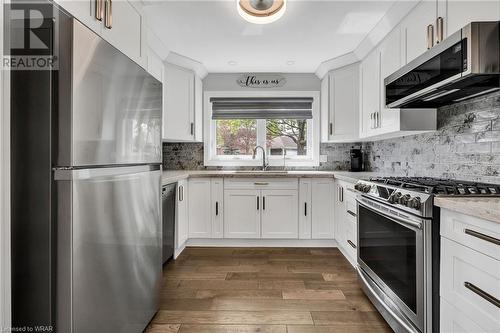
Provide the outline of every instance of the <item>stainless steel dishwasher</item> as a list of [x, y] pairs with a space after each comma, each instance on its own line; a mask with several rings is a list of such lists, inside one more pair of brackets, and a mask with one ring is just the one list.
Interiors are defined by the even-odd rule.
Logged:
[[163, 263], [167, 262], [171, 258], [173, 257], [174, 250], [175, 228], [176, 204], [176, 191], [177, 183], [162, 186], [162, 225], [163, 253]]

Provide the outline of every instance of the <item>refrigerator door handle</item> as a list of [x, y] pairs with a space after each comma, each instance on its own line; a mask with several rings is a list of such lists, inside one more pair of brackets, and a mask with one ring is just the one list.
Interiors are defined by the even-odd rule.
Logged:
[[160, 170], [160, 165], [137, 165], [135, 166], [129, 166], [109, 167], [95, 168], [79, 169], [57, 168], [54, 169], [54, 178], [56, 181], [65, 180], [77, 180], [88, 179], [98, 177], [122, 175], [133, 173], [147, 172], [152, 171]]

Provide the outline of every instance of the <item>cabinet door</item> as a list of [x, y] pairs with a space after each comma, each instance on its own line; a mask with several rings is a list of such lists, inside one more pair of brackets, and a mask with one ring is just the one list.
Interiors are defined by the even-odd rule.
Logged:
[[194, 119], [190, 120], [194, 123], [194, 141], [199, 142], [203, 142], [203, 84], [201, 79], [196, 74], [194, 77]]
[[380, 128], [379, 130], [383, 132], [392, 132], [399, 131], [400, 123], [400, 109], [390, 109], [386, 108], [385, 86], [384, 79], [397, 71], [402, 66], [401, 59], [402, 59], [401, 54], [401, 28], [398, 26], [387, 35], [380, 47], [380, 88]]
[[148, 54], [147, 69], [149, 73], [159, 81], [163, 83], [163, 77], [164, 67], [163, 62], [159, 56], [151, 49], [149, 49]]
[[194, 124], [192, 124], [193, 114], [193, 105], [194, 73], [190, 71], [174, 65], [168, 64], [165, 66], [166, 70], [164, 89], [164, 106], [165, 104], [163, 119], [163, 137], [167, 140], [192, 141], [194, 137]]
[[101, 36], [122, 52], [135, 61], [141, 63], [142, 49], [141, 45], [142, 41], [141, 36], [141, 31], [142, 17], [135, 7], [128, 1], [122, 0], [124, 1], [112, 1], [112, 25], [110, 29], [103, 27]]
[[379, 112], [380, 100], [380, 53], [378, 49], [375, 49], [364, 59], [361, 65], [361, 78], [362, 82], [361, 86], [362, 92], [362, 108], [360, 126], [361, 131], [360, 136], [365, 137], [369, 136], [375, 132], [374, 125], [375, 125], [373, 115], [377, 112]]
[[260, 238], [261, 232], [260, 214], [261, 210], [260, 190], [230, 190], [226, 189], [224, 192], [224, 238], [247, 238], [251, 239]]
[[437, 4], [436, 0], [430, 1], [421, 1], [410, 13], [403, 21], [401, 25], [403, 35], [405, 36], [405, 53], [404, 57], [405, 63], [409, 63], [427, 50], [427, 26], [431, 24], [435, 26], [435, 22], [437, 17]]
[[212, 214], [211, 199], [211, 180], [208, 178], [193, 178], [189, 180], [189, 194], [188, 198], [189, 216], [189, 238], [211, 238], [211, 234], [212, 222], [211, 218]]
[[311, 218], [312, 214], [311, 195], [311, 179], [300, 179], [299, 184], [299, 239], [311, 239]]
[[456, 32], [471, 22], [480, 21], [496, 21], [500, 20], [500, 1], [487, 1], [473, 0], [463, 1], [439, 0], [439, 9], [438, 16], [444, 17], [444, 36], [446, 37]]
[[353, 65], [332, 72], [330, 76], [330, 125], [331, 129], [329, 141], [339, 141], [354, 140], [358, 138], [359, 134], [359, 65]]
[[333, 134], [333, 128], [334, 127], [330, 128], [330, 105], [329, 101], [330, 95], [330, 73], [327, 73], [321, 82], [321, 94], [320, 98], [321, 120], [321, 138], [322, 142], [327, 142], [330, 137], [330, 129]]
[[[100, 35], [103, 24], [102, 21], [96, 20], [96, 0], [84, 0], [80, 1], [70, 0], [55, 0], [56, 3], [62, 7], [67, 11], [73, 16], [86, 26], [95, 32]], [[104, 16], [104, 9], [103, 5], [101, 10]]]
[[212, 218], [211, 220], [212, 224], [212, 238], [223, 238], [223, 212], [224, 206], [223, 202], [224, 196], [223, 182], [223, 178], [213, 178], [211, 181], [211, 204], [212, 210], [211, 214]]
[[187, 200], [188, 190], [188, 184], [187, 180], [182, 180], [178, 182], [177, 189], [177, 222], [176, 229], [177, 241], [176, 248], [178, 248], [186, 242], [188, 238], [188, 204]]
[[332, 180], [328, 179], [320, 180], [312, 180], [312, 239], [334, 239], [334, 204], [335, 200], [334, 195], [334, 184]]
[[262, 216], [261, 220], [262, 238], [279, 238], [298, 239], [298, 197], [297, 190], [262, 190]]

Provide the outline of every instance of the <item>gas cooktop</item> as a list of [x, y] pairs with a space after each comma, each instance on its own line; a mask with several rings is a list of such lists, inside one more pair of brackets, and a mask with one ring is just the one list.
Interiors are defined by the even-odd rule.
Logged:
[[368, 180], [361, 180], [356, 183], [354, 187], [365, 200], [371, 199], [384, 204], [422, 217], [431, 218], [433, 214], [433, 197], [438, 196], [500, 196], [500, 185], [446, 179], [442, 179], [423, 177], [372, 177]]
[[452, 196], [459, 196], [466, 195], [477, 196], [487, 195], [500, 196], [500, 185], [455, 180], [424, 177], [373, 177], [368, 181], [372, 182], [390, 185], [407, 189], [435, 195]]

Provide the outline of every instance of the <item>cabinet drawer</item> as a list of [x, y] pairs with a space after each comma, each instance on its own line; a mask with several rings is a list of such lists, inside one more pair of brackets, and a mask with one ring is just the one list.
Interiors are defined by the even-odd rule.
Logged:
[[[479, 323], [488, 331], [495, 332], [500, 331], [500, 311], [497, 303], [500, 298], [500, 261], [445, 238], [441, 238], [441, 261], [440, 294], [444, 299], [469, 316], [474, 322]], [[490, 301], [487, 300], [489, 294]]]
[[451, 333], [476, 332], [485, 332], [485, 329], [481, 328], [478, 324], [471, 319], [462, 312], [458, 310], [445, 300], [441, 297], [440, 304], [440, 332]]
[[291, 178], [225, 178], [224, 185], [224, 189], [293, 189], [298, 190], [298, 179], [294, 178], [290, 179]]
[[440, 232], [442, 236], [457, 242], [494, 258], [500, 261], [500, 245], [494, 243], [500, 241], [500, 224], [493, 222], [462, 214], [443, 209], [441, 212], [441, 227]]

